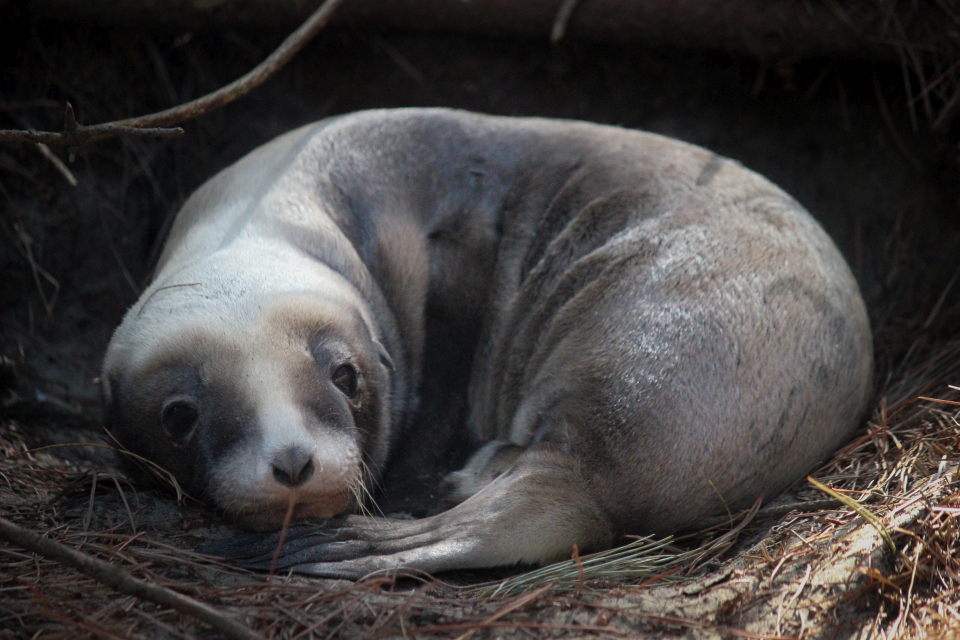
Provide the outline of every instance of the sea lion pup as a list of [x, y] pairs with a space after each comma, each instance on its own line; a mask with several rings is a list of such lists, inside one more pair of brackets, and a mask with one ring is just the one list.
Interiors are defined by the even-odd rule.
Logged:
[[[699, 519], [776, 496], [851, 436], [870, 394], [872, 351], [868, 320], [857, 284], [832, 241], [798, 203], [761, 176], [703, 149], [658, 135], [573, 121], [485, 116], [441, 108], [360, 112], [302, 127], [259, 148], [206, 183], [187, 201], [173, 227], [152, 283], [128, 313], [109, 346], [102, 375], [106, 425], [124, 446], [171, 471], [187, 491], [207, 499], [248, 529], [278, 529], [292, 500], [295, 518], [338, 518], [298, 527], [279, 564], [323, 576], [358, 577], [383, 568], [425, 572], [548, 561], [613, 544], [622, 533], [666, 533], [694, 525]], [[414, 437], [422, 449], [434, 446], [418, 395], [433, 368], [463, 384], [466, 408], [461, 437], [485, 443], [451, 479], [453, 508], [417, 521], [351, 515], [394, 451]], [[233, 546], [254, 565], [256, 552]]]

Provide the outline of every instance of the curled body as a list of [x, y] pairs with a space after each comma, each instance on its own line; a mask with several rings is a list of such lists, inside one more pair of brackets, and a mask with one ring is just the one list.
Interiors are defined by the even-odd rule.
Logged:
[[[357, 577], [382, 569], [430, 571], [544, 561], [611, 545], [623, 533], [667, 533], [695, 525], [700, 519], [777, 495], [852, 436], [870, 395], [872, 363], [870, 327], [857, 284], [835, 245], [801, 206], [767, 179], [699, 147], [649, 133], [571, 121], [485, 116], [440, 108], [359, 112], [299, 128], [254, 151], [201, 186], [179, 213], [151, 284], [117, 329], [106, 355], [102, 377], [106, 425], [124, 446], [170, 470], [189, 493], [207, 499], [248, 529], [277, 529], [292, 499], [296, 518], [331, 519], [302, 527], [280, 564], [318, 575]], [[463, 407], [454, 435], [475, 449], [463, 468], [448, 476], [450, 508], [427, 518], [405, 522], [357, 514], [385, 468], [412, 447], [443, 446], [431, 434], [430, 392], [446, 383]]]

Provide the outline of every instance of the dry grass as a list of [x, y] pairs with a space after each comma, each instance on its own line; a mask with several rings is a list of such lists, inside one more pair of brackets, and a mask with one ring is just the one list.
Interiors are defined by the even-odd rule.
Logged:
[[[228, 534], [203, 508], [133, 488], [104, 461], [66, 463], [48, 450], [24, 453], [46, 441], [37, 436], [39, 426], [84, 424], [92, 413], [76, 416], [56, 401], [95, 409], [95, 388], [65, 391], [31, 413], [5, 396], [0, 431], [0, 514], [18, 524], [125, 569], [135, 576], [206, 602], [272, 638], [460, 638], [502, 635], [557, 637], [716, 634], [734, 637], [802, 637], [866, 631], [863, 637], [916, 638], [960, 633], [960, 494], [955, 475], [960, 458], [960, 387], [960, 286], [955, 275], [957, 251], [927, 257], [916, 250], [908, 224], [896, 226], [881, 251], [880, 292], [870, 303], [876, 331], [878, 374], [875, 408], [857, 438], [812, 476], [855, 504], [765, 518], [763, 509], [732, 536], [727, 526], [675, 543], [668, 549], [636, 543], [645, 553], [631, 558], [629, 550], [582, 558], [536, 574], [466, 573], [443, 577], [456, 584], [381, 579], [356, 583], [251, 574], [191, 553], [202, 541]], [[57, 320], [91, 297], [103, 326], [110, 328], [147, 274], [145, 255], [164, 218], [203, 176], [223, 123], [213, 116], [192, 128], [188, 147], [132, 142], [87, 151], [69, 170], [81, 184], [68, 188], [62, 169], [36, 149], [0, 149], [0, 202], [18, 202], [0, 221], [0, 237], [23, 262], [16, 270], [0, 260], [0, 278], [22, 291], [37, 291], [35, 313], [2, 316], [3, 339], [17, 350], [45, 349], [88, 380], [95, 375], [95, 355], [65, 349]], [[67, 95], [88, 123], [154, 110], [214, 88], [259, 58], [256, 50], [227, 70], [190, 47], [155, 56], [155, 43], [106, 38], [107, 42], [61, 46], [64, 51], [96, 51], [102, 58], [82, 61], [41, 44], [0, 107], [6, 126], [49, 126]], [[61, 565], [0, 542], [0, 638], [205, 637], [211, 630], [177, 613], [115, 592]], [[890, 38], [902, 47], [903, 84], [883, 84], [880, 100], [908, 94], [908, 108], [892, 114], [946, 126], [960, 103], [960, 47], [951, 41], [927, 49], [898, 37], [897, 21], [889, 18]], [[814, 485], [801, 481], [792, 493], [804, 502], [826, 498]], [[22, 383], [45, 379], [42, 372], [19, 369], [15, 392], [26, 398]], [[114, 182], [97, 180], [91, 166], [107, 167], [120, 177]], [[75, 272], [102, 275], [73, 282], [51, 276]], [[940, 2], [945, 18], [960, 24], [960, 11]], [[890, 553], [874, 525], [889, 534], [897, 552]]]
[[[951, 475], [949, 485], [933, 498], [921, 499], [924, 508], [910, 525], [891, 529], [898, 550], [888, 570], [874, 576], [879, 599], [876, 619], [883, 623], [876, 629], [879, 637], [932, 637], [960, 629], [960, 559], [957, 552], [960, 539], [959, 516], [960, 492], [956, 479], [960, 448], [959, 393], [951, 383], [960, 379], [960, 342], [950, 341], [930, 349], [931, 353], [906, 368], [903, 382], [892, 397], [884, 397], [867, 427], [868, 432], [849, 445], [818, 476], [877, 516], [883, 516], [903, 509], [917, 498], [916, 489], [939, 474]], [[928, 401], [918, 396], [937, 398]]]
[[[231, 614], [270, 638], [461, 637], [483, 629], [514, 633], [629, 635], [639, 630], [657, 634], [684, 627], [698, 633], [721, 631], [745, 637], [797, 637], [834, 624], [862, 626], [875, 638], [932, 637], [960, 630], [960, 492], [955, 477], [960, 458], [960, 392], [952, 384], [960, 379], [960, 331], [960, 307], [933, 301], [910, 318], [883, 326], [877, 333], [878, 359], [883, 366], [875, 411], [858, 437], [813, 476], [856, 505], [806, 513], [794, 512], [775, 521], [754, 521], [740, 535], [751, 542], [689, 574], [692, 558], [719, 541], [716, 532], [688, 542], [678, 568], [676, 549], [664, 557], [660, 545], [637, 542], [645, 553], [631, 559], [630, 548], [507, 579], [481, 589], [457, 587], [440, 583], [413, 584], [381, 579], [357, 584], [249, 574], [192, 553], [199, 540], [221, 535], [201, 508], [133, 490], [115, 470], [76, 467], [53, 456], [50, 450], [28, 453], [35, 443], [24, 425], [9, 420], [0, 427], [0, 496], [4, 517], [89, 554], [126, 568], [132, 575], [201, 600]], [[49, 638], [197, 636], [209, 631], [177, 613], [117, 593], [58, 564], [5, 544], [0, 551], [0, 636]], [[812, 573], [824, 541], [833, 550], [875, 524], [891, 535], [897, 553], [885, 552], [880, 541], [866, 543], [874, 560], [853, 567], [844, 579], [845, 587], [826, 600], [811, 601]], [[752, 584], [750, 594], [719, 600], [688, 616], [672, 614], [671, 600], [685, 584], [705, 584], [717, 579]], [[800, 483], [794, 494], [807, 501], [824, 497], [812, 484]], [[459, 584], [476, 584], [475, 575], [453, 576]], [[685, 579], [670, 586], [649, 576]], [[822, 613], [797, 617], [804, 610]], [[641, 606], [652, 598], [658, 606]], [[836, 618], [824, 617], [828, 607]]]
[[[855, 31], [875, 33], [869, 39], [873, 42], [893, 49], [899, 59], [901, 83], [891, 83], [890, 92], [896, 91], [907, 96], [907, 107], [912, 130], [917, 131], [923, 122], [934, 129], [945, 130], [955, 126], [960, 110], [960, 39], [957, 35], [957, 29], [960, 25], [960, 7], [951, 2], [918, 3], [907, 0], [846, 0], [829, 3], [834, 13], [840, 21]], [[883, 100], [878, 86], [878, 97]]]

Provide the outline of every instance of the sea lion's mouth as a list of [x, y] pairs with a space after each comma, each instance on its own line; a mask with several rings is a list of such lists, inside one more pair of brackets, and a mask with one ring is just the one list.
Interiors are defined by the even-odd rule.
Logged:
[[[242, 528], [257, 531], [273, 531], [281, 529], [287, 517], [290, 506], [289, 502], [273, 501], [264, 503], [260, 502], [245, 505], [239, 509], [228, 510], [226, 514], [236, 525]], [[294, 496], [293, 514], [289, 517], [291, 522], [309, 519], [323, 519], [336, 517], [350, 510], [352, 506], [352, 497], [349, 491], [338, 491], [318, 495]]]

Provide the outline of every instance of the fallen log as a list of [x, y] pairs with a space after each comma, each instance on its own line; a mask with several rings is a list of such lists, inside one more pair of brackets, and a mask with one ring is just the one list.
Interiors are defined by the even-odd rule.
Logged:
[[[753, 55], [768, 60], [804, 58], [814, 56], [851, 56], [881, 60], [901, 60], [906, 48], [934, 55], [958, 49], [957, 27], [960, 14], [945, 3], [865, 0], [349, 0], [336, 15], [335, 24], [378, 28], [457, 31], [490, 35], [516, 35], [556, 40], [563, 36], [613, 42], [636, 41], [649, 45], [706, 48]], [[125, 24], [151, 28], [192, 29], [231, 27], [250, 28], [289, 28], [303, 21], [320, 3], [316, 0], [29, 0], [26, 8], [39, 18], [105, 24]]]

